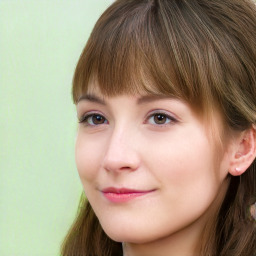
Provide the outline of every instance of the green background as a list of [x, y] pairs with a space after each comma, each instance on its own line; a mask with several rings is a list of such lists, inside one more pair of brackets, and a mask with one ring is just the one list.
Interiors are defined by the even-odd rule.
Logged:
[[60, 244], [74, 218], [82, 189], [76, 169], [74, 158], [74, 147], [77, 125], [75, 109], [71, 99], [71, 85], [74, 69], [81, 52], [96, 20], [103, 11], [113, 1], [107, 0], [61, 0], [30, 1], [6, 0], [0, 0], [0, 256], [58, 256]]

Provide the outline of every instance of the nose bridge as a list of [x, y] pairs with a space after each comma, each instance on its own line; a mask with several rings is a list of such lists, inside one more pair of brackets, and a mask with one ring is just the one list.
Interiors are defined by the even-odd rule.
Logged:
[[139, 163], [138, 153], [136, 147], [136, 140], [135, 136], [136, 134], [135, 129], [132, 128], [123, 123], [124, 124], [119, 124], [114, 127], [113, 128], [109, 137], [104, 158], [103, 164], [105, 169], [109, 171], [131, 170], [135, 170]]

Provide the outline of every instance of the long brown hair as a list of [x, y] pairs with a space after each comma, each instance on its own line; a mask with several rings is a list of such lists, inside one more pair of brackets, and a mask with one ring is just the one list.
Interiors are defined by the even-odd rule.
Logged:
[[[109, 96], [125, 93], [134, 94], [144, 92], [155, 94], [163, 94], [177, 97], [188, 102], [205, 116], [209, 116], [218, 108], [224, 116], [225, 124], [229, 129], [241, 131], [249, 128], [256, 123], [256, 7], [254, 2], [249, 0], [117, 0], [105, 11], [96, 24], [78, 62], [74, 76], [73, 85], [73, 99], [76, 104], [80, 96], [88, 90], [88, 85], [91, 80], [96, 80], [102, 93]], [[256, 256], [256, 228], [255, 221], [250, 217], [249, 208], [256, 200], [256, 160], [252, 164], [244, 174], [238, 177], [229, 176], [230, 183], [227, 193], [215, 218], [210, 231], [205, 228], [205, 240], [201, 243], [200, 256]], [[78, 215], [62, 245], [62, 256], [115, 256], [122, 255], [122, 249], [121, 244], [113, 241], [104, 233], [88, 201], [82, 196]]]

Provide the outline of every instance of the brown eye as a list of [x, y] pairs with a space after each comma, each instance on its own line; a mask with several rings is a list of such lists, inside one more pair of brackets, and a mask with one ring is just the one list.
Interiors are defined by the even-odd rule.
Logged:
[[88, 126], [95, 126], [103, 124], [106, 124], [107, 123], [107, 119], [103, 116], [99, 114], [90, 114], [85, 116], [78, 122], [81, 123], [82, 123]]
[[167, 119], [166, 115], [162, 114], [155, 114], [154, 117], [154, 122], [157, 124], [165, 124], [167, 120]]
[[147, 121], [149, 124], [161, 126], [165, 125], [170, 124], [170, 125], [178, 122], [176, 118], [175, 118], [171, 115], [159, 112], [155, 113], [153, 113], [148, 117]]
[[103, 116], [99, 115], [92, 115], [91, 118], [91, 122], [95, 125], [104, 124], [106, 120]]

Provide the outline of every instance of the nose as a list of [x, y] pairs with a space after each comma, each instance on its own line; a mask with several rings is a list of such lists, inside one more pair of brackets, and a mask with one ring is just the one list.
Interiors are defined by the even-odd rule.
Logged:
[[122, 129], [117, 129], [113, 131], [108, 141], [104, 158], [103, 163], [103, 168], [110, 172], [133, 171], [137, 170], [140, 164], [140, 159], [137, 144], [135, 133], [130, 130], [120, 128]]

